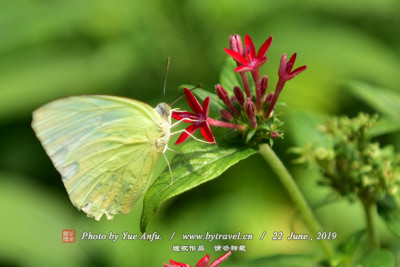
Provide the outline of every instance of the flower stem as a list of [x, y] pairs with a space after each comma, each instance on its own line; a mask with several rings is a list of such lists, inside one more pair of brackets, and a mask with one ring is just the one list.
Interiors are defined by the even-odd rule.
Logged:
[[261, 87], [259, 75], [259, 71], [260, 70], [256, 69], [252, 71], [251, 70], [252, 77], [254, 81], [255, 85], [256, 97], [256, 106], [257, 114], [261, 114]]
[[374, 217], [372, 212], [374, 211], [376, 207], [374, 203], [370, 201], [362, 201], [366, 217], [368, 231], [370, 243], [373, 249], [379, 249], [380, 247], [378, 235], [376, 229], [376, 227]]
[[221, 121], [213, 119], [209, 117], [207, 117], [207, 123], [211, 126], [213, 126], [227, 128], [235, 129], [241, 131], [245, 129], [245, 126], [237, 124], [226, 122]]
[[270, 104], [267, 110], [267, 111], [264, 116], [265, 119], [268, 119], [276, 103], [280, 93], [282, 90], [285, 84], [286, 80], [279, 78], [279, 79], [276, 86], [275, 92], [272, 99]]
[[[279, 158], [270, 147], [268, 144], [261, 144], [259, 148], [259, 152], [270, 165], [283, 184], [302, 215], [310, 231], [312, 232], [313, 236], [317, 236], [317, 232], [323, 232], [321, 227], [307, 203], [304, 197], [292, 177]], [[321, 247], [325, 253], [326, 257], [330, 260], [332, 259], [332, 251], [326, 240], [319, 240], [318, 243]]]
[[245, 72], [240, 72], [240, 75], [242, 79], [245, 91], [247, 98], [251, 98], [251, 95], [249, 83]]

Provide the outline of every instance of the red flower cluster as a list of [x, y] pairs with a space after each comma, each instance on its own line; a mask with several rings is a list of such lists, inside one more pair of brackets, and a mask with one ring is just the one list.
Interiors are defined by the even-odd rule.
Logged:
[[[195, 267], [216, 267], [219, 265], [229, 257], [231, 253], [231, 251], [228, 251], [227, 253], [217, 259], [209, 265], [208, 264], [210, 260], [210, 257], [207, 253], [206, 256], [199, 260]], [[164, 263], [164, 267], [190, 267], [190, 265], [188, 264], [181, 263], [170, 260], [171, 265]]]
[[[175, 144], [179, 144], [185, 141], [191, 134], [200, 129], [203, 136], [209, 143], [215, 143], [215, 139], [211, 131], [210, 126], [224, 127], [243, 131], [247, 129], [258, 129], [259, 124], [263, 124], [264, 128], [269, 128], [268, 138], [275, 138], [279, 137], [279, 132], [264, 124], [271, 118], [278, 98], [286, 82], [292, 79], [308, 67], [304, 65], [293, 70], [297, 54], [295, 52], [287, 62], [287, 54], [282, 55], [278, 72], [279, 79], [274, 92], [266, 93], [268, 85], [268, 76], [264, 75], [260, 80], [259, 68], [268, 60], [266, 54], [272, 42], [272, 35], [265, 41], [257, 52], [250, 36], [246, 34], [244, 48], [239, 35], [230, 36], [230, 49], [225, 48], [225, 52], [236, 61], [237, 67], [233, 70], [239, 73], [243, 81], [244, 93], [238, 85], [233, 88], [234, 96], [229, 97], [228, 92], [219, 84], [216, 85], [216, 92], [227, 108], [220, 111], [223, 121], [218, 121], [208, 117], [210, 99], [208, 96], [201, 105], [193, 94], [189, 89], [185, 88], [185, 93], [187, 101], [193, 112], [181, 111], [173, 111], [172, 116], [175, 119], [190, 123], [192, 123], [181, 135], [178, 139]], [[246, 72], [250, 71], [255, 87], [255, 97], [252, 96]]]
[[[252, 128], [257, 128], [257, 120], [255, 119], [257, 115], [261, 115], [266, 108], [263, 119], [268, 120], [274, 108], [279, 95], [283, 88], [285, 82], [290, 80], [307, 68], [307, 66], [301, 66], [292, 71], [293, 66], [295, 62], [297, 53], [293, 54], [288, 63], [286, 53], [282, 56], [278, 73], [279, 79], [274, 93], [266, 95], [266, 91], [268, 84], [268, 76], [263, 76], [260, 80], [259, 69], [267, 60], [266, 54], [272, 42], [272, 36], [269, 37], [262, 45], [257, 53], [253, 42], [249, 35], [245, 34], [245, 46], [243, 50], [241, 39], [239, 35], [234, 35], [230, 37], [230, 49], [225, 48], [225, 52], [229, 55], [236, 61], [238, 66], [234, 71], [240, 73], [241, 75], [247, 98], [245, 102], [239, 100], [241, 97], [242, 93], [235, 87], [234, 91], [238, 104], [240, 104], [247, 115]], [[243, 73], [248, 71], [252, 72], [251, 73], [254, 81], [256, 94], [255, 99], [256, 104], [254, 106], [253, 98], [250, 92], [248, 79]], [[227, 93], [222, 86], [218, 85], [217, 84], [216, 89], [219, 96]], [[233, 110], [228, 104], [227, 106], [230, 112], [237, 115], [237, 109]], [[224, 117], [231, 117], [224, 110]], [[224, 99], [220, 97], [225, 102]]]

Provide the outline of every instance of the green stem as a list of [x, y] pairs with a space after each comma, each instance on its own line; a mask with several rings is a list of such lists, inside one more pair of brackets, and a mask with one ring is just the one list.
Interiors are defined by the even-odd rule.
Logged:
[[373, 249], [379, 249], [380, 246], [379, 241], [378, 235], [376, 229], [375, 221], [374, 219], [373, 212], [375, 209], [375, 205], [373, 202], [369, 201], [362, 201], [366, 217], [368, 233], [369, 233], [369, 237], [370, 243]]
[[[321, 227], [307, 203], [304, 197], [290, 174], [283, 164], [282, 162], [270, 147], [270, 146], [266, 144], [262, 144], [259, 148], [259, 152], [270, 165], [283, 184], [302, 215], [308, 227], [314, 236], [316, 236], [317, 232], [323, 232]], [[325, 253], [327, 258], [330, 260], [332, 259], [332, 251], [326, 240], [319, 240], [318, 243], [321, 247]]]

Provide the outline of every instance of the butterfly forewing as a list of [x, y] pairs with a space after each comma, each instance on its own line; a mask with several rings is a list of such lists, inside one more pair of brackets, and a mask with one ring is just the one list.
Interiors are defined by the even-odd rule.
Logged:
[[116, 214], [124, 214], [129, 212], [135, 203], [144, 193], [150, 181], [159, 158], [164, 148], [159, 146], [159, 140], [164, 140], [166, 135], [169, 139], [169, 123], [147, 104], [131, 99], [109, 96], [77, 96], [57, 100], [45, 105], [34, 112], [32, 126], [35, 132], [53, 163], [62, 176], [63, 181], [72, 202], [78, 209], [99, 220], [104, 213], [110, 219]]

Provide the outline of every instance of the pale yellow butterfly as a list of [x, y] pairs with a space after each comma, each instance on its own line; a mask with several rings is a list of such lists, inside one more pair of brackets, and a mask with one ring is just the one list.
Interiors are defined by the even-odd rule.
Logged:
[[170, 138], [171, 118], [171, 107], [165, 103], [161, 103], [154, 109], [148, 105], [136, 100], [120, 97], [99, 95], [74, 96], [56, 100], [45, 105], [34, 111], [33, 116], [32, 127], [54, 165], [61, 175], [65, 187], [74, 206], [83, 211], [89, 216], [99, 220], [104, 213], [108, 219], [112, 219], [115, 214], [127, 214], [133, 207], [136, 202], [145, 192], [151, 180], [157, 162], [162, 154], [166, 149]]

